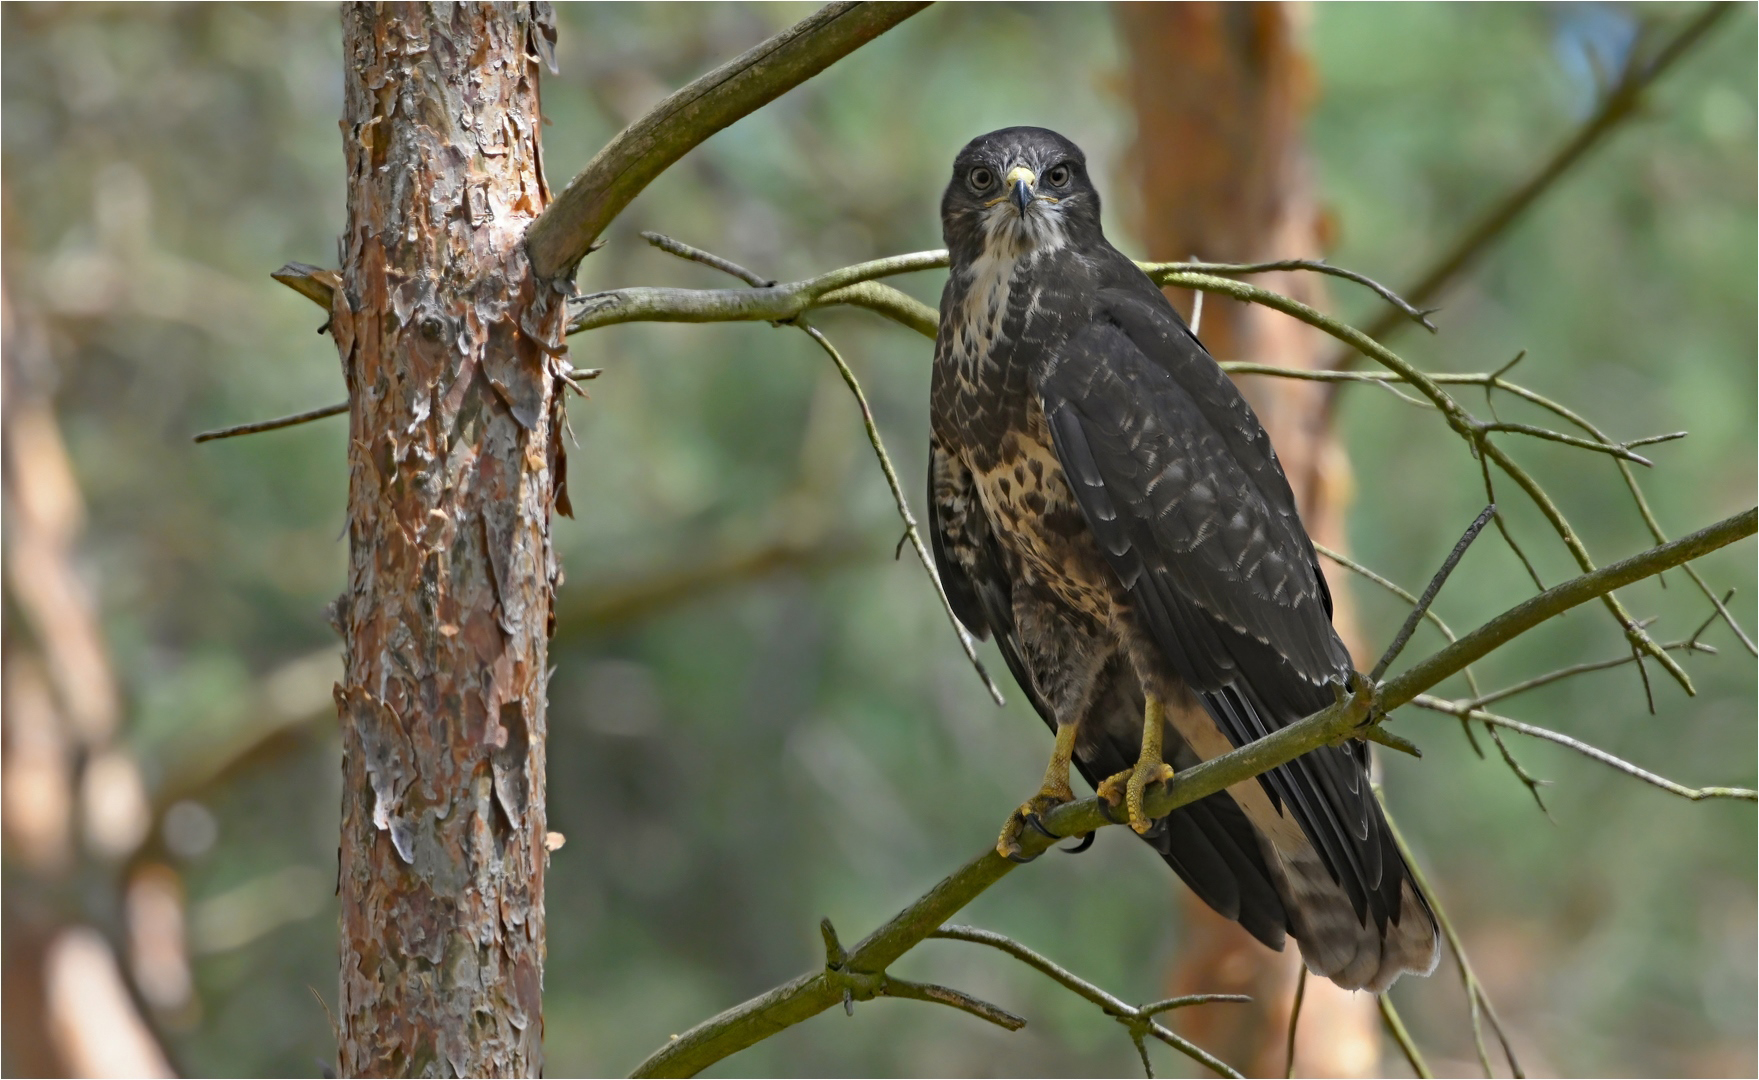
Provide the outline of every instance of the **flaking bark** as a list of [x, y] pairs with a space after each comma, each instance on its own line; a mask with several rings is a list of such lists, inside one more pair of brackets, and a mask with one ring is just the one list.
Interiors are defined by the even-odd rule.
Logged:
[[538, 66], [554, 35], [547, 9], [520, 6], [350, 6], [343, 13], [346, 84], [343, 135], [349, 186], [342, 283], [332, 299], [332, 328], [350, 393], [349, 581], [334, 616], [345, 643], [345, 679], [336, 689], [343, 741], [339, 1067], [344, 1075], [538, 1075], [542, 1068], [541, 994], [544, 948], [546, 661], [553, 591], [559, 580], [549, 526], [561, 494], [560, 401], [553, 372], [562, 339], [562, 306], [526, 264], [522, 232], [549, 200], [541, 165]]

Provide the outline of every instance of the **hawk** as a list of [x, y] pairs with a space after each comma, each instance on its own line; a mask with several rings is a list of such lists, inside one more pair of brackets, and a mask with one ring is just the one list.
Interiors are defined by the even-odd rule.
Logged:
[[1332, 599], [1276, 454], [1252, 409], [1152, 281], [1104, 238], [1098, 197], [1078, 146], [1050, 130], [1019, 126], [979, 136], [959, 152], [940, 212], [952, 269], [942, 297], [933, 374], [929, 486], [933, 551], [954, 612], [974, 635], [995, 638], [1011, 672], [1056, 738], [1040, 792], [1014, 812], [997, 843], [1000, 854], [1018, 858], [1020, 831], [1072, 796], [1068, 773], [1073, 764], [1204, 901], [1274, 950], [1293, 935], [1308, 968], [1348, 989], [1385, 990], [1403, 971], [1429, 973], [1438, 959], [1435, 919], [1412, 880], [1371, 789], [1365, 742], [1327, 747], [1151, 822], [1142, 809], [1146, 787], [1321, 710], [1355, 671], [1331, 621]]

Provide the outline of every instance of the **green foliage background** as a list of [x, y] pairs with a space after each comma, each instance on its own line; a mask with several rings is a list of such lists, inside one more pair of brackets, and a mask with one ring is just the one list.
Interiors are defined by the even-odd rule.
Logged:
[[[186, 775], [194, 755], [275, 721], [285, 732], [197, 797], [220, 824], [217, 844], [186, 862], [200, 1008], [165, 1020], [180, 1066], [197, 1074], [312, 1074], [330, 1054], [328, 1020], [306, 987], [333, 1001], [338, 747], [327, 687], [340, 669], [321, 608], [343, 585], [344, 433], [341, 421], [197, 448], [190, 432], [337, 401], [342, 385], [316, 310], [266, 277], [284, 259], [333, 264], [343, 215], [338, 24], [328, 6], [7, 6], [4, 10], [5, 257], [13, 293], [49, 321], [60, 367], [56, 400], [90, 510], [85, 554], [128, 699], [128, 736], [160, 789]], [[802, 334], [740, 326], [616, 326], [575, 341], [576, 363], [606, 370], [572, 414], [574, 520], [557, 524], [566, 570], [550, 704], [551, 826], [569, 837], [550, 867], [546, 1039], [550, 1075], [624, 1072], [669, 1034], [817, 962], [819, 916], [858, 936], [982, 846], [1038, 776], [1049, 735], [1018, 697], [998, 712], [965, 665], [918, 567], [888, 558], [899, 529], [852, 403], [823, 356]], [[1388, 798], [1434, 873], [1535, 1073], [1752, 1074], [1755, 1064], [1755, 824], [1750, 805], [1684, 803], [1550, 746], [1513, 746], [1550, 787], [1551, 821], [1496, 757], [1477, 759], [1452, 722], [1418, 714], [1400, 727], [1428, 756], [1386, 762]], [[1753, 503], [1755, 480], [1755, 16], [1744, 8], [1654, 94], [1650, 108], [1547, 197], [1447, 299], [1436, 338], [1405, 332], [1397, 344], [1430, 370], [1486, 370], [1528, 349], [1519, 377], [1625, 438], [1685, 428], [1644, 476], [1661, 521], [1677, 535]], [[1120, 42], [1102, 5], [983, 5], [934, 8], [693, 153], [637, 200], [582, 269], [582, 287], [726, 282], [649, 249], [635, 234], [657, 228], [783, 279], [939, 242], [936, 207], [950, 157], [970, 135], [1011, 123], [1051, 125], [1080, 141], [1098, 171], [1116, 241], [1132, 251]], [[1592, 108], [1597, 72], [1616, 65], [1640, 15], [1679, 21], [1682, 8], [1320, 5], [1309, 12], [1320, 94], [1309, 135], [1340, 236], [1333, 259], [1394, 284], [1415, 277], [1473, 215], [1518, 181]], [[795, 1028], [715, 1070], [731, 1074], [1127, 1074], [1137, 1067], [1127, 1038], [1093, 1010], [1001, 958], [935, 942], [901, 964], [900, 974], [951, 982], [1031, 1018], [1012, 1036], [945, 1009], [882, 1001]], [[563, 6], [558, 76], [544, 81], [549, 174], [558, 187], [621, 125], [667, 91], [809, 10], [794, 5]], [[1118, 830], [1079, 859], [1047, 857], [968, 911], [1128, 997], [1154, 998], [1182, 944], [1170, 873]], [[1630, 667], [1531, 694], [1509, 712], [1584, 737], [1688, 784], [1753, 782], [1755, 665], [1720, 626], [1720, 656], [1691, 658], [1698, 699], [1657, 676], [1653, 718]], [[1358, 387], [1341, 410], [1359, 490], [1350, 528], [1360, 558], [1416, 587], [1483, 502], [1475, 464], [1432, 414]], [[916, 504], [926, 433], [928, 344], [861, 312], [819, 318], [859, 371]], [[1610, 463], [1573, 450], [1517, 443], [1603, 561], [1649, 542]], [[680, 601], [609, 613], [595, 599], [776, 544], [837, 554]], [[1482, 669], [1496, 679], [1619, 654], [1623, 641], [1600, 609], [1583, 608]], [[1472, 625], [1531, 591], [1508, 550], [1489, 537], [1474, 549], [1437, 607], [1455, 627]], [[1438, 1067], [1472, 1068], [1459, 987], [1446, 963], [1434, 979], [1401, 983], [1397, 997]], [[1682, 576], [1628, 594], [1664, 639], [1688, 635], [1707, 607]], [[1512, 489], [1502, 501], [1549, 584], [1573, 572], [1560, 545]], [[1752, 628], [1755, 575], [1750, 543], [1704, 564]], [[1335, 572], [1359, 597], [1371, 640], [1385, 641], [1404, 611]], [[1340, 312], [1374, 313], [1364, 296], [1336, 288]], [[101, 888], [68, 901], [114, 919]], [[932, 304], [938, 275], [901, 282]]]

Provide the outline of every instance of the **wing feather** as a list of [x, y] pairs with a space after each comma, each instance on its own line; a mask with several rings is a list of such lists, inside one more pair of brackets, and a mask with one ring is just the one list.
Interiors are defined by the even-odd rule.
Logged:
[[[1045, 365], [1036, 384], [1053, 443], [1090, 528], [1128, 590], [1140, 618], [1175, 672], [1194, 690], [1231, 743], [1242, 746], [1328, 705], [1332, 684], [1348, 678], [1352, 663], [1330, 623], [1330, 595], [1269, 440], [1239, 393], [1184, 327], [1156, 292], [1150, 300], [1121, 292], [1101, 294], [1103, 316], [1072, 335]], [[1274, 806], [1288, 808], [1363, 922], [1397, 917], [1402, 874], [1385, 872], [1396, 857], [1368, 787], [1364, 759], [1348, 748], [1327, 747], [1259, 777]]]
[[[1011, 583], [997, 542], [977, 502], [971, 477], [935, 438], [930, 447], [929, 490], [929, 533], [938, 571], [956, 615], [975, 636], [994, 639], [1008, 668], [1040, 716], [1054, 732], [1058, 720], [1038, 691], [1015, 634]], [[1289, 920], [1249, 821], [1231, 796], [1219, 792], [1175, 812], [1146, 839], [1195, 893], [1219, 913], [1236, 921], [1267, 946], [1281, 950]], [[1077, 750], [1076, 765], [1092, 787], [1133, 764], [1144, 707], [1139, 692], [1125, 689], [1128, 681], [1111, 671], [1107, 690], [1093, 705], [1103, 737]]]

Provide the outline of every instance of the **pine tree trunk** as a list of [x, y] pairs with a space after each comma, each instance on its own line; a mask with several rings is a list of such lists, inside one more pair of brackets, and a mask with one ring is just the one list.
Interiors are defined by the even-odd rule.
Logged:
[[[1163, 260], [1260, 261], [1323, 255], [1325, 223], [1300, 133], [1314, 91], [1313, 77], [1299, 42], [1301, 7], [1284, 4], [1203, 3], [1175, 4], [1125, 3], [1116, 10], [1131, 57], [1129, 89], [1139, 126], [1132, 164], [1140, 171], [1141, 231], [1151, 259]], [[1292, 941], [1282, 955], [1272, 953], [1182, 889], [1187, 938], [1167, 982], [1171, 992], [1243, 992], [1254, 996], [1254, 1005], [1191, 1014], [1185, 1034], [1253, 1075], [1283, 1075], [1287, 1026], [1299, 964]], [[1323, 384], [1248, 377], [1241, 388], [1263, 420], [1291, 481], [1305, 525], [1316, 540], [1341, 551], [1349, 481], [1348, 462], [1329, 427]], [[1373, 1076], [1378, 1070], [1378, 1018], [1373, 996], [1340, 991], [1325, 979], [1308, 980], [1295, 1062], [1301, 1076]], [[1199, 335], [1216, 358], [1313, 368], [1322, 364], [1328, 340], [1319, 331], [1267, 309], [1208, 296], [1204, 303]], [[1325, 292], [1318, 275], [1289, 272], [1256, 276], [1253, 281], [1323, 309]], [[1361, 662], [1347, 587], [1334, 587], [1339, 632]], [[1190, 293], [1173, 297], [1181, 312], [1193, 311]]]
[[345, 681], [336, 688], [343, 743], [339, 1067], [344, 1075], [538, 1075], [543, 1067], [541, 995], [544, 949], [546, 658], [553, 590], [559, 579], [549, 534], [564, 465], [555, 435], [561, 405], [552, 373], [562, 334], [562, 308], [525, 262], [521, 233], [549, 199], [541, 168], [538, 60], [554, 37], [549, 12], [537, 5], [350, 5], [343, 11], [348, 222], [331, 324], [350, 394], [349, 582], [334, 615], [345, 642]]

